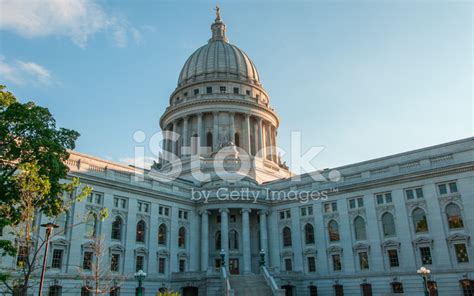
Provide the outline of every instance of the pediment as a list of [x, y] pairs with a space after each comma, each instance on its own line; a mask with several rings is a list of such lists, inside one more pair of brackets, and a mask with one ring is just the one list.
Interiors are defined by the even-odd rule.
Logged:
[[382, 243], [382, 245], [383, 248], [389, 248], [391, 247], [400, 248], [400, 242], [399, 242], [395, 240], [388, 240]]
[[470, 238], [470, 236], [465, 234], [459, 233], [455, 233], [447, 238], [448, 243], [449, 242], [458, 241], [468, 241]]

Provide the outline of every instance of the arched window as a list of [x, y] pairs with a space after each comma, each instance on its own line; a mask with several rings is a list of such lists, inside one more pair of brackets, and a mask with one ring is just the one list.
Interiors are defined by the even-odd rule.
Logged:
[[167, 229], [166, 225], [164, 223], [159, 226], [158, 237], [158, 244], [161, 245], [166, 245], [166, 241]]
[[412, 213], [413, 220], [415, 231], [416, 232], [427, 232], [428, 230], [428, 226], [426, 217], [425, 212], [424, 210], [420, 208], [416, 208]]
[[291, 229], [288, 227], [284, 227], [283, 230], [283, 246], [292, 246], [292, 244]]
[[65, 235], [66, 233], [68, 216], [68, 212], [62, 212], [62, 213], [58, 215], [56, 219], [56, 223], [59, 227], [56, 229], [55, 233], [62, 235]]
[[314, 228], [310, 223], [307, 223], [305, 226], [305, 243], [308, 244], [313, 244], [315, 243]]
[[396, 235], [396, 232], [394, 218], [392, 214], [388, 212], [387, 212], [382, 215], [382, 224], [383, 228], [384, 236], [392, 236]]
[[91, 212], [88, 213], [86, 224], [86, 236], [91, 237], [96, 237], [97, 227], [97, 216], [95, 213]]
[[116, 240], [120, 240], [121, 239], [122, 227], [122, 220], [121, 218], [117, 216], [114, 221], [113, 220], [112, 227], [111, 238]]
[[206, 137], [206, 141], [207, 147], [209, 147], [212, 151], [213, 145], [213, 137], [212, 132], [208, 131], [210, 132], [207, 132]]
[[217, 231], [215, 237], [215, 248], [217, 251], [221, 250], [221, 232], [219, 231]]
[[229, 233], [229, 249], [232, 250], [238, 250], [238, 235], [237, 231], [233, 230], [230, 230]]
[[185, 246], [186, 238], [186, 229], [183, 227], [181, 227], [178, 232], [178, 246], [182, 248], [186, 247]]
[[136, 242], [145, 242], [145, 235], [146, 225], [144, 221], [142, 220], [141, 220], [137, 223], [136, 230]]
[[235, 133], [234, 136], [234, 142], [235, 146], [240, 147], [240, 137], [239, 133]]
[[354, 228], [356, 240], [366, 240], [367, 238], [365, 223], [365, 220], [361, 217], [359, 216], [354, 219]]
[[339, 241], [340, 239], [339, 228], [338, 224], [335, 220], [331, 220], [328, 224], [328, 232], [330, 241]]
[[464, 226], [460, 208], [457, 204], [451, 203], [446, 206], [446, 212], [448, 223], [450, 229], [463, 228]]

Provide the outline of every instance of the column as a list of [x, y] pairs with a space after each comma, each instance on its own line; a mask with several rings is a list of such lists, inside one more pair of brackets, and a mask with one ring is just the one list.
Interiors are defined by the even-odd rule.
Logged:
[[[268, 263], [270, 258], [268, 251], [268, 244], [267, 225], [267, 221], [266, 219], [267, 211], [259, 211], [258, 214], [259, 214], [260, 228], [260, 244], [265, 253], [265, 265], [268, 266], [270, 265]], [[276, 250], [278, 250], [278, 247], [275, 247]]]
[[226, 268], [228, 268], [229, 256], [229, 248], [228, 227], [228, 217], [229, 209], [220, 209], [219, 211], [221, 215], [221, 248], [224, 250], [225, 254], [225, 261]]
[[229, 141], [234, 143], [235, 145], [235, 114], [234, 112], [230, 112], [229, 114], [230, 120], [230, 134]]
[[244, 116], [243, 133], [243, 149], [247, 151], [250, 156], [251, 154], [251, 147], [250, 132], [251, 134], [250, 125], [250, 116], [249, 114], [245, 114]]
[[209, 212], [206, 210], [200, 212], [201, 216], [201, 270], [203, 271], [207, 271], [208, 267], [209, 249], [209, 237], [208, 218]]
[[218, 145], [218, 135], [219, 131], [218, 126], [218, 117], [219, 113], [217, 112], [213, 112], [213, 145], [212, 149], [213, 151], [217, 151]]
[[[175, 141], [171, 140], [172, 149], [172, 153], [175, 155], [177, 155], [177, 149], [178, 143]], [[177, 134], [178, 132], [178, 128], [177, 121], [176, 119], [173, 123], [173, 129], [172, 131]]]
[[276, 128], [274, 125], [272, 128], [272, 144], [274, 148], [274, 161], [277, 162], [278, 160], [278, 153], [276, 139]]
[[257, 144], [258, 150], [257, 148], [256, 152], [261, 151], [261, 155], [258, 155], [262, 158], [266, 157], [265, 156], [264, 149], [262, 149], [263, 147], [263, 123], [261, 118], [258, 118], [257, 122], [258, 128], [257, 135], [258, 141], [257, 139]]
[[249, 214], [252, 210], [248, 209], [245, 208], [241, 210], [242, 216], [242, 235], [243, 257], [243, 274], [247, 274], [251, 273], [251, 260], [250, 241], [249, 218]]
[[182, 155], [189, 155], [190, 153], [190, 147], [188, 131], [188, 116], [185, 116], [183, 119], [183, 131], [181, 136], [182, 138], [182, 148], [181, 146]]
[[199, 139], [198, 143], [198, 147], [197, 148], [198, 154], [200, 154], [200, 149], [203, 144], [202, 123], [202, 119], [203, 115], [202, 113], [198, 113], [197, 116], [197, 134]]

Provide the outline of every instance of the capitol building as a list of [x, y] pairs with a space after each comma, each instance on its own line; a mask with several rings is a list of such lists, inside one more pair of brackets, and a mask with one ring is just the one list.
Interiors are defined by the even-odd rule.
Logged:
[[[90, 241], [100, 236], [105, 239], [107, 264], [116, 289], [106, 295], [135, 295], [138, 284], [134, 274], [141, 269], [146, 275], [143, 280], [144, 295], [153, 296], [162, 291], [174, 291], [184, 295], [259, 295], [364, 295], [474, 295], [474, 250], [471, 239], [474, 235], [474, 137], [302, 175], [294, 174], [280, 158], [278, 148], [278, 131], [280, 120], [265, 89], [255, 64], [244, 51], [228, 42], [226, 27], [218, 11], [208, 42], [190, 55], [179, 74], [176, 88], [169, 98], [169, 105], [161, 116], [159, 124], [165, 135], [159, 160], [148, 170], [116, 163], [72, 151], [68, 162], [70, 177], [79, 177], [82, 184], [93, 187], [93, 193], [56, 221], [65, 231], [50, 241], [44, 291], [48, 295], [93, 295], [83, 287], [88, 284], [82, 277], [96, 256]], [[2, 270], [15, 270], [18, 258], [2, 257], [0, 263]], [[416, 272], [423, 266], [432, 272], [424, 279]], [[97, 218], [104, 207], [110, 212], [106, 220]], [[48, 220], [43, 216], [37, 223], [43, 223]], [[80, 223], [78, 227], [66, 227]]]

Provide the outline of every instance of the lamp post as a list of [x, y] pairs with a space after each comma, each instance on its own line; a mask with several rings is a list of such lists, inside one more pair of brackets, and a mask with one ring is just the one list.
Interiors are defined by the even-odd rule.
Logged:
[[223, 249], [222, 248], [220, 252], [221, 262], [221, 266], [225, 268], [226, 267], [225, 258], [225, 250]]
[[428, 281], [429, 276], [431, 272], [430, 270], [422, 266], [421, 268], [417, 270], [417, 272], [423, 279], [424, 292], [425, 296], [429, 296]]
[[137, 296], [143, 296], [142, 289], [142, 283], [145, 278], [148, 275], [142, 270], [140, 270], [134, 274], [135, 278], [138, 282], [138, 291]]
[[261, 249], [260, 253], [258, 254], [260, 254], [260, 258], [259, 265], [261, 267], [265, 265], [265, 253], [264, 249]]
[[52, 223], [47, 223], [39, 225], [46, 228], [45, 245], [45, 250], [43, 260], [42, 270], [41, 273], [39, 287], [38, 296], [42, 296], [42, 292], [44, 280], [44, 276], [46, 269], [47, 257], [49, 246], [49, 239], [54, 228], [58, 228], [60, 226], [59, 225]]

